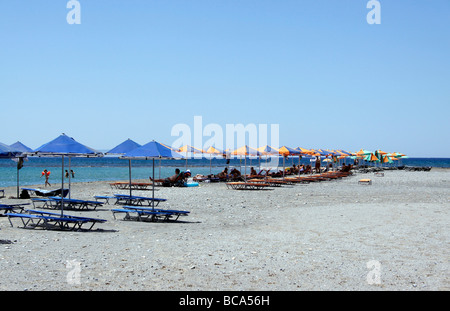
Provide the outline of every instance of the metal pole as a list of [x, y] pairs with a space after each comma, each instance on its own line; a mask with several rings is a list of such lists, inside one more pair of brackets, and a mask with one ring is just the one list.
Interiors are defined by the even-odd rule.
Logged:
[[69, 155], [69, 168], [68, 172], [69, 180], [69, 199], [71, 199], [71, 173], [70, 175], [71, 171], [70, 173], [71, 169], [71, 158]]
[[[130, 198], [131, 201], [132, 192], [131, 181], [132, 180], [131, 177], [131, 159], [129, 159], [129, 184]], [[154, 181], [153, 182], [154, 184]]]
[[[62, 182], [61, 199], [61, 217], [63, 217], [64, 201], [64, 193], [63, 195], [64, 189], [64, 155], [62, 155]], [[69, 191], [70, 193], [70, 190]]]
[[19, 199], [19, 169], [17, 165], [17, 199]]
[[[154, 196], [155, 184], [153, 181], [152, 185], [152, 211], [154, 211]], [[155, 172], [154, 157], [152, 160], [153, 168], [152, 172], [153, 176], [153, 180], [154, 180], [155, 173], [154, 170]]]

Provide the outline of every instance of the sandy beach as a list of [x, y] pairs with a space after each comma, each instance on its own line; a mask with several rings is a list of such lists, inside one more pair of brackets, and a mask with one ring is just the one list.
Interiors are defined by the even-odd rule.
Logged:
[[[264, 191], [245, 191], [229, 190], [224, 183], [201, 183], [199, 187], [179, 188], [157, 188], [156, 197], [168, 199], [160, 207], [191, 211], [190, 215], [175, 222], [139, 222], [114, 219], [111, 210], [115, 205], [105, 205], [94, 211], [69, 211], [65, 213], [107, 219], [106, 223], [96, 224], [92, 232], [70, 232], [20, 229], [18, 219], [11, 228], [7, 217], [0, 217], [0, 290], [38, 291], [59, 290], [152, 290], [198, 290], [295, 291], [318, 290], [390, 290], [433, 291], [450, 289], [449, 207], [450, 197], [450, 170], [433, 168], [430, 172], [412, 171], [386, 171], [383, 178], [372, 173], [358, 174], [338, 180], [279, 187]], [[127, 191], [112, 190], [108, 182], [72, 183], [72, 198], [93, 199], [93, 195], [110, 195]], [[16, 188], [5, 188], [5, 198], [0, 199], [2, 203], [31, 202], [27, 200], [8, 199], [16, 193]], [[372, 185], [358, 185], [360, 178], [372, 178]], [[152, 196], [150, 191], [136, 191], [135, 194]], [[71, 278], [76, 268], [78, 279]]]

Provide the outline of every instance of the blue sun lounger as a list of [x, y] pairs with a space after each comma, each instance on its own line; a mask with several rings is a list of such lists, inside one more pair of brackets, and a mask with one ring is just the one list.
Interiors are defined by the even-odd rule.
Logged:
[[146, 197], [121, 194], [113, 194], [116, 199], [115, 205], [119, 205], [117, 204], [126, 205], [137, 205], [141, 206], [144, 205], [151, 206], [153, 201], [157, 207], [159, 203], [167, 201], [167, 199], [157, 198]]
[[181, 216], [188, 216], [190, 212], [188, 211], [177, 210], [161, 209], [155, 209], [148, 207], [140, 207], [128, 206], [124, 206], [125, 209], [139, 210], [144, 211], [152, 211], [164, 213], [169, 213], [173, 215], [171, 216], [177, 216], [177, 218]]
[[4, 211], [5, 216], [9, 211], [9, 213], [13, 213], [17, 211], [15, 210], [20, 210], [19, 213], [23, 212], [24, 208], [24, 206], [29, 205], [31, 204], [29, 203], [24, 203], [20, 204], [0, 204], [0, 211]]
[[56, 201], [57, 203], [57, 207], [60, 207], [62, 202], [64, 203], [64, 208], [71, 209], [87, 210], [91, 208], [94, 210], [98, 207], [103, 205], [103, 203], [101, 202], [88, 200], [72, 199], [63, 199], [59, 197], [49, 197], [52, 199]]
[[124, 220], [129, 220], [133, 219], [132, 215], [136, 215], [136, 219], [140, 221], [145, 220], [152, 220], [150, 221], [160, 220], [169, 221], [167, 220], [176, 221], [181, 216], [187, 216], [191, 212], [185, 211], [173, 210], [157, 209], [142, 207], [129, 206], [125, 206], [121, 209], [112, 209], [113, 215], [116, 220], [115, 213], [124, 213], [125, 215]]
[[64, 209], [81, 210], [89, 210], [91, 207], [94, 211], [98, 206], [102, 206], [103, 204], [102, 202], [85, 200], [73, 199], [66, 199], [68, 198], [63, 199], [60, 197], [50, 197], [48, 198], [32, 198], [31, 200], [35, 209], [37, 203], [42, 203], [42, 207], [41, 205], [40, 208], [45, 208], [56, 209], [61, 208], [61, 204], [64, 204]]
[[[107, 221], [108, 220], [97, 218], [93, 218], [89, 217], [79, 216], [68, 215], [64, 214], [63, 216], [65, 217], [69, 217], [69, 218], [82, 220], [86, 222], [87, 223], [91, 223], [91, 227], [88, 229], [90, 230], [94, 224], [99, 223], [103, 223]], [[59, 213], [54, 213], [45, 211], [33, 210], [28, 210], [26, 211], [30, 214], [35, 214], [45, 216], [61, 216], [61, 214]]]
[[94, 197], [96, 201], [103, 200], [105, 201], [102, 201], [106, 204], [109, 204], [109, 199], [113, 199], [117, 197], [113, 196], [94, 196]]
[[106, 220], [94, 218], [81, 217], [69, 215], [61, 215], [56, 213], [52, 213], [33, 210], [28, 210], [27, 213], [7, 213], [8, 218], [12, 227], [13, 225], [11, 218], [19, 218], [22, 222], [22, 228], [30, 229], [39, 228], [45, 229], [70, 230], [81, 230], [84, 224], [90, 224], [90, 227], [86, 230], [91, 230], [93, 226], [97, 223], [101, 223], [106, 222]]
[[123, 208], [125, 209], [110, 209], [113, 213], [114, 219], [116, 219], [115, 213], [124, 213], [125, 215], [124, 220], [131, 220], [135, 219], [139, 221], [154, 221], [162, 219], [165, 220], [169, 220], [172, 215], [171, 213], [167, 213], [154, 211], [149, 211], [133, 209], [127, 209]]
[[64, 191], [61, 190], [63, 189], [50, 190], [46, 190], [30, 188], [20, 188], [27, 191], [34, 195], [39, 196], [47, 197], [56, 196], [61, 196], [62, 193], [65, 198], [69, 192], [69, 189], [64, 189]]

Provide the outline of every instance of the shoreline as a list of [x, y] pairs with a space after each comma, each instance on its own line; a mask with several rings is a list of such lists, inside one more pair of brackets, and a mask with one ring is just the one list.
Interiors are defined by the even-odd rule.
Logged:
[[[178, 222], [154, 223], [114, 220], [110, 210], [115, 205], [105, 205], [94, 211], [66, 211], [71, 214], [106, 219], [106, 223], [95, 225], [93, 232], [69, 232], [22, 229], [10, 226], [7, 217], [0, 217], [0, 239], [12, 243], [0, 245], [1, 290], [166, 290], [207, 291], [236, 290], [259, 291], [360, 290], [378, 291], [389, 290], [450, 290], [449, 233], [447, 229], [450, 218], [448, 206], [450, 195], [450, 170], [432, 170], [428, 172], [395, 170], [385, 172], [383, 178], [371, 173], [360, 173], [338, 180], [279, 187], [265, 191], [243, 191], [227, 189], [223, 183], [210, 183], [190, 188], [172, 188], [158, 187], [155, 196], [168, 199], [160, 207], [192, 211], [190, 215]], [[111, 189], [108, 182], [72, 183], [72, 198], [92, 199], [94, 195], [108, 195], [119, 192]], [[68, 273], [74, 269], [67, 266], [69, 261], [80, 265], [80, 282], [76, 284], [67, 281]], [[368, 278], [374, 270], [369, 264], [374, 262], [380, 265], [380, 283], [369, 283]], [[358, 185], [360, 178], [372, 178], [372, 185]], [[21, 200], [2, 198], [2, 202], [16, 203]], [[149, 195], [151, 191], [135, 193]]]
[[[365, 169], [363, 168], [352, 170], [359, 174], [362, 173], [371, 173], [379, 171], [435, 171], [450, 171], [450, 167], [427, 167], [405, 166], [400, 169], [395, 167], [389, 168], [367, 166]], [[116, 179], [112, 178], [107, 180], [100, 180], [84, 181], [80, 182], [71, 180], [71, 184], [81, 183], [104, 182], [110, 183], [117, 182], [128, 182], [130, 179]], [[45, 189], [42, 184], [38, 183], [32, 183], [28, 184], [20, 184], [19, 187], [21, 188], [23, 187], [32, 188], [32, 187]], [[60, 185], [60, 177], [57, 176], [56, 172], [53, 182], [54, 185]], [[4, 186], [0, 187], [2, 189], [8, 190], [13, 189], [16, 191], [17, 185], [12, 186]], [[148, 179], [140, 178], [133, 178], [132, 180], [136, 182], [148, 182]], [[166, 166], [172, 168], [179, 168], [183, 166]], [[68, 179], [65, 179], [65, 188], [68, 184]], [[57, 186], [48, 188], [56, 188]], [[361, 171], [366, 169], [366, 172]], [[306, 176], [305, 174], [300, 176]]]

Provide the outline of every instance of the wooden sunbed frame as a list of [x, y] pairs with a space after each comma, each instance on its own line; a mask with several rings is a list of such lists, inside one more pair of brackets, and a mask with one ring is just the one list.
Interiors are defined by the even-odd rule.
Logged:
[[271, 187], [269, 183], [257, 182], [227, 182], [226, 184], [228, 189], [239, 190], [265, 190]]

